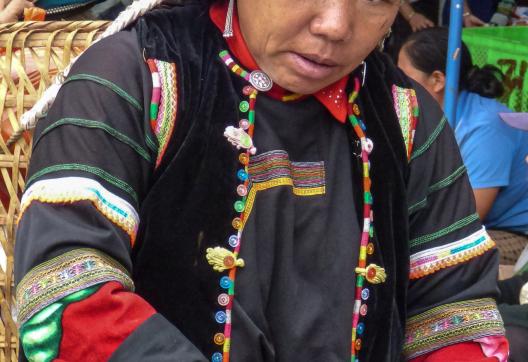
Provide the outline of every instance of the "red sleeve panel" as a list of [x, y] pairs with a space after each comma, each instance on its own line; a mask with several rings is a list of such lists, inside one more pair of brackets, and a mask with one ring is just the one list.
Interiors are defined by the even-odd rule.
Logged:
[[117, 282], [109, 282], [103, 286], [94, 294], [88, 298], [70, 305], [65, 309], [62, 320], [62, 327], [63, 331], [58, 358], [54, 361], [83, 361], [87, 362], [108, 360], [112, 354], [127, 337], [140, 325], [157, 312], [150, 305], [138, 295], [124, 290], [121, 284]]

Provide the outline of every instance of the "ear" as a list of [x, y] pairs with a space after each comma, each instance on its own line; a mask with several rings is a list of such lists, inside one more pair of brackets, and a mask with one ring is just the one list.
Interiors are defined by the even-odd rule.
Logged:
[[431, 84], [432, 88], [435, 93], [443, 93], [445, 89], [446, 82], [446, 78], [444, 73], [440, 71], [436, 70], [429, 76], [429, 80]]

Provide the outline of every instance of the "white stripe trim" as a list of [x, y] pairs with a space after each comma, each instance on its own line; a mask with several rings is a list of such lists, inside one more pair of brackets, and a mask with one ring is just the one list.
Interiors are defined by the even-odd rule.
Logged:
[[122, 228], [134, 241], [140, 219], [138, 214], [132, 205], [125, 200], [109, 191], [98, 182], [91, 179], [80, 177], [64, 177], [37, 181], [33, 184], [24, 192], [21, 203], [21, 218], [25, 211], [33, 201], [56, 204], [61, 203], [67, 204], [85, 200], [91, 201], [100, 212], [111, 221]]

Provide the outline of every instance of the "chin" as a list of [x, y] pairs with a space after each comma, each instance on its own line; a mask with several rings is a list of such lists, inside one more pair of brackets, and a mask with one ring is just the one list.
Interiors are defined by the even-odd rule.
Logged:
[[279, 79], [276, 83], [283, 88], [293, 93], [306, 95], [313, 94], [335, 82], [334, 81], [326, 82], [318, 82], [310, 79], [306, 79], [295, 77], [292, 79], [285, 79], [282, 81]]

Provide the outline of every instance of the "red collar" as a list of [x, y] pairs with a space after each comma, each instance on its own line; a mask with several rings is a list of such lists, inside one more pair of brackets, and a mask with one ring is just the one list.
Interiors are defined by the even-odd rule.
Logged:
[[[348, 82], [349, 76], [342, 77], [342, 79], [315, 93], [314, 97], [319, 100], [336, 119], [343, 123], [346, 121], [347, 113], [347, 103], [346, 86]], [[251, 71], [257, 70], [259, 68], [249, 51], [241, 33], [237, 16], [236, 11], [233, 17], [233, 36], [226, 39], [230, 51], [234, 57], [240, 61], [242, 66]], [[223, 32], [227, 11], [227, 2], [217, 2], [211, 6], [209, 14], [211, 19], [218, 29]], [[271, 90], [267, 94], [274, 98], [286, 101], [291, 101], [300, 99], [304, 97], [300, 95], [292, 93], [275, 84]]]

